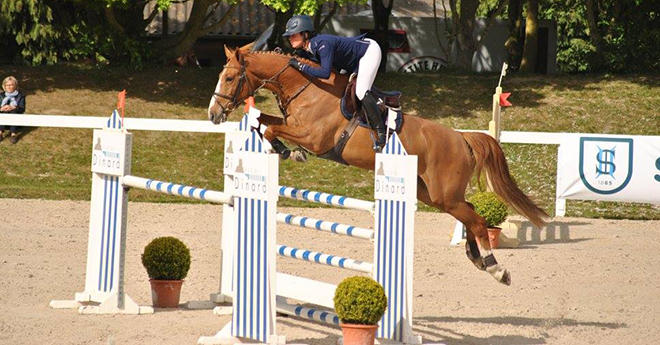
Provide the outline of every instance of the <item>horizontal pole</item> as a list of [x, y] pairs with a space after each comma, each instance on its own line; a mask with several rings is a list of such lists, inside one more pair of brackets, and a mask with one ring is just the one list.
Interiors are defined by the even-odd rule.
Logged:
[[283, 245], [277, 245], [276, 248], [277, 252], [280, 256], [293, 258], [340, 268], [348, 269], [360, 272], [372, 274], [373, 272], [373, 264], [371, 263], [365, 262], [347, 258], [296, 248]]
[[349, 236], [359, 238], [370, 240], [374, 239], [374, 231], [369, 229], [352, 226], [329, 221], [320, 220], [308, 217], [296, 216], [284, 213], [277, 213], [277, 222], [301, 227], [311, 229]]
[[278, 312], [288, 315], [293, 316], [324, 323], [331, 325], [339, 326], [340, 321], [338, 316], [334, 313], [317, 309], [295, 305], [289, 304], [279, 299], [278, 299], [276, 303], [276, 308]]
[[[133, 118], [129, 117], [124, 119], [125, 130], [169, 131], [181, 132], [223, 133], [234, 132], [238, 130], [238, 122], [226, 122], [215, 126], [211, 121], [203, 120], [167, 119], [143, 118]], [[12, 125], [34, 127], [80, 128], [87, 129], [100, 129], [105, 128], [109, 117], [50, 115], [16, 114], [0, 114], [0, 125]]]
[[232, 204], [234, 198], [230, 195], [222, 192], [205, 189], [166, 182], [128, 175], [123, 177], [122, 184], [125, 186], [153, 191], [166, 194], [207, 201], [209, 202], [225, 204]]
[[[203, 120], [136, 118], [125, 118], [125, 129], [130, 130], [163, 131], [212, 133], [226, 133], [236, 131], [238, 127], [238, 122], [226, 122], [215, 126], [211, 121]], [[11, 125], [37, 127], [75, 128], [92, 129], [101, 129], [105, 127], [109, 116], [104, 117], [65, 115], [10, 114], [0, 114], [0, 125]], [[563, 135], [582, 135], [582, 133], [525, 132], [515, 131], [501, 131], [501, 143], [528, 144], [548, 144], [559, 145]], [[488, 133], [488, 131], [476, 130], [468, 130], [456, 129], [461, 132], [477, 132]]]
[[292, 187], [280, 186], [279, 193], [280, 196], [292, 199], [317, 203], [350, 209], [374, 212], [375, 207], [373, 202], [330, 194], [302, 189], [297, 189]]

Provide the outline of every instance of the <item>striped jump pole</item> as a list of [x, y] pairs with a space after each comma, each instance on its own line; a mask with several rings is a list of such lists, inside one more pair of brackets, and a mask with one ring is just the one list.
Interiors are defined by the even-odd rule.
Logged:
[[342, 208], [374, 212], [374, 202], [357, 199], [320, 192], [294, 188], [292, 187], [280, 186], [279, 193], [280, 196], [292, 199], [323, 204]]
[[329, 221], [320, 220], [308, 217], [299, 216], [283, 213], [277, 213], [277, 221], [280, 223], [311, 229], [343, 235], [362, 239], [373, 240], [374, 236], [374, 231], [369, 229], [352, 226]]
[[338, 316], [334, 313], [324, 310], [312, 308], [289, 304], [278, 298], [277, 303], [277, 311], [287, 315], [294, 316], [335, 326], [339, 326], [340, 321]]
[[121, 181], [124, 186], [159, 192], [159, 193], [172, 195], [222, 204], [232, 204], [233, 200], [233, 196], [225, 193], [206, 189], [150, 179], [129, 175], [125, 175]]
[[367, 273], [373, 273], [373, 264], [369, 263], [342, 257], [291, 247], [283, 245], [277, 245], [277, 252], [280, 256], [293, 258], [325, 265]]

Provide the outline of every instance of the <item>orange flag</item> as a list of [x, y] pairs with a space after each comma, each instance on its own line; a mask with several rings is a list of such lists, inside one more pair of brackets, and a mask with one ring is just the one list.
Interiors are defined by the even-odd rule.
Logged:
[[253, 97], [251, 96], [245, 100], [245, 104], [246, 103], [244, 112], [247, 113], [249, 112], [249, 108], [250, 106], [253, 107], [255, 106], [255, 102]]
[[506, 99], [512, 94], [510, 93], [503, 93], [501, 94], [500, 95], [500, 106], [505, 107], [512, 106], [512, 104]]
[[124, 121], [125, 103], [126, 90], [124, 90], [118, 93], [118, 99], [117, 110], [120, 110], [121, 108], [122, 123], [123, 125]]

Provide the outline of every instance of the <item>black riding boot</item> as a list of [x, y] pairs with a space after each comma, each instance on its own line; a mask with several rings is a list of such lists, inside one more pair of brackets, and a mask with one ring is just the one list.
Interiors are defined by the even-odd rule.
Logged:
[[368, 90], [362, 100], [362, 105], [369, 122], [373, 129], [375, 129], [377, 133], [377, 138], [373, 150], [379, 153], [386, 142], [386, 128], [381, 117], [379, 108], [377, 102], [375, 98]]

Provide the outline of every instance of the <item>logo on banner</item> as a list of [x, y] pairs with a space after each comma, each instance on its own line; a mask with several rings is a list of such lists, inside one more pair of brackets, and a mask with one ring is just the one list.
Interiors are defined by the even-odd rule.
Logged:
[[618, 192], [625, 188], [631, 180], [633, 169], [633, 139], [612, 138], [582, 137], [580, 140], [579, 172], [581, 180], [588, 189], [595, 193], [602, 194], [613, 194]]

